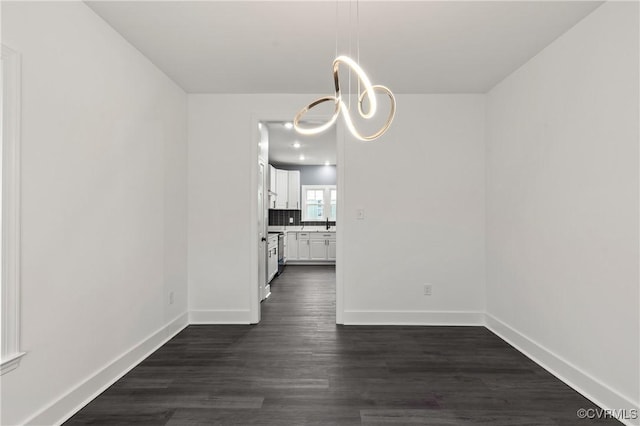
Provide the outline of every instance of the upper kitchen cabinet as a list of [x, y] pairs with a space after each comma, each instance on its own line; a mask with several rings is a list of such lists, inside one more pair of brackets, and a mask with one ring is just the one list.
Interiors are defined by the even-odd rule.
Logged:
[[288, 209], [293, 209], [298, 210], [301, 208], [300, 203], [300, 170], [292, 170], [288, 172]]
[[270, 197], [269, 208], [274, 209], [300, 210], [300, 170], [283, 170], [277, 169], [270, 165], [270, 189]]
[[276, 183], [276, 169], [271, 165], [269, 165], [269, 189], [268, 187], [269, 195], [269, 202], [268, 206], [273, 209], [276, 208], [276, 196], [277, 192]]
[[276, 209], [288, 209], [288, 171], [276, 169], [276, 194], [277, 192], [276, 201]]
[[276, 169], [271, 165], [269, 165], [269, 191], [273, 193], [277, 193], [276, 182]]

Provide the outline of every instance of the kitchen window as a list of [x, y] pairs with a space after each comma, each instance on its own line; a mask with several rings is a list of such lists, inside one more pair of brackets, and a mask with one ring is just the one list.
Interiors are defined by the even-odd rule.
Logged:
[[336, 220], [337, 202], [337, 190], [335, 185], [302, 185], [302, 221], [323, 221], [328, 218], [330, 222]]

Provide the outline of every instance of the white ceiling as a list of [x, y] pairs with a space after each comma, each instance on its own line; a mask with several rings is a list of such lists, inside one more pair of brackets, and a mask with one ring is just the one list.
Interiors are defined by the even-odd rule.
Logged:
[[[284, 122], [266, 122], [269, 136], [269, 163], [277, 164], [298, 165], [324, 165], [327, 160], [331, 166], [336, 164], [336, 130], [335, 126], [320, 134], [316, 135], [303, 135], [299, 134], [293, 129], [289, 129], [285, 127]], [[296, 141], [301, 145], [298, 149], [293, 146]], [[304, 155], [304, 160], [300, 160], [300, 155]]]
[[[234, 1], [88, 1], [89, 6], [185, 90], [190, 93], [332, 93], [331, 63], [335, 55], [335, 34], [339, 33], [339, 54], [348, 53], [349, 29], [356, 32], [356, 1]], [[388, 86], [396, 93], [484, 93], [595, 9], [602, 2], [560, 1], [381, 1], [359, 0], [360, 63], [374, 83]]]

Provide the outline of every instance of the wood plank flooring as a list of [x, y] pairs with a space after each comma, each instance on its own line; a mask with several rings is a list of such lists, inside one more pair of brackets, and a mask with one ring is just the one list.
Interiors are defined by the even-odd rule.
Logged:
[[272, 282], [272, 296], [262, 304], [262, 322], [254, 326], [189, 326], [71, 418], [66, 425], [238, 425], [445, 425], [528, 426], [621, 424], [614, 420], [583, 420], [576, 417], [578, 408], [596, 408], [593, 404], [541, 368], [483, 327], [445, 327], [335, 326], [335, 268], [327, 266], [290, 266]]

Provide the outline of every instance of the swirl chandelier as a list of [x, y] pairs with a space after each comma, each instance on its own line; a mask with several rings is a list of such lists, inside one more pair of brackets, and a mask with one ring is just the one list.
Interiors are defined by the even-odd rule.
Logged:
[[[328, 95], [317, 99], [301, 109], [296, 115], [293, 122], [294, 129], [300, 134], [311, 135], [321, 133], [334, 125], [341, 112], [346, 125], [352, 135], [357, 139], [363, 141], [372, 141], [383, 135], [389, 128], [394, 118], [396, 109], [396, 103], [394, 95], [386, 86], [378, 85], [372, 85], [368, 77], [356, 61], [347, 56], [336, 54], [333, 64], [333, 75], [335, 92], [333, 96]], [[386, 94], [390, 100], [390, 110], [386, 121], [380, 129], [369, 135], [362, 135], [355, 126], [350, 114], [350, 108], [343, 102], [339, 78], [339, 69], [341, 64], [346, 65], [356, 76], [358, 80], [358, 99], [357, 104], [360, 117], [368, 120], [375, 116], [377, 109], [377, 103], [376, 92]], [[333, 114], [325, 123], [312, 127], [303, 127], [299, 124], [308, 111], [325, 102], [334, 102], [334, 108]], [[363, 105], [366, 98], [368, 105], [368, 111], [364, 110]], [[336, 51], [337, 49], [337, 34], [336, 36]], [[363, 89], [360, 91], [361, 84]]]

